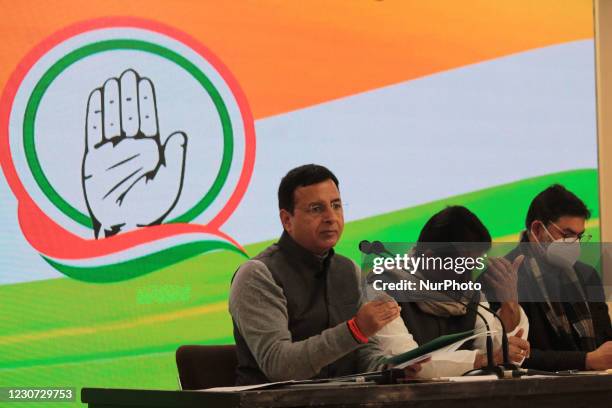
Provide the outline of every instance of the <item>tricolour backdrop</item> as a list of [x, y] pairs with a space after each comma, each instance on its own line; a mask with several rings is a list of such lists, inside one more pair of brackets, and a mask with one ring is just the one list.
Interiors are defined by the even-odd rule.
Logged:
[[591, 1], [466, 1], [244, 2], [71, 2], [0, 4], [3, 15], [0, 74], [0, 160], [3, 172], [0, 198], [0, 385], [177, 388], [174, 350], [180, 345], [233, 343], [227, 300], [231, 276], [240, 263], [272, 242], [281, 233], [275, 191], [282, 176], [294, 166], [313, 162], [328, 166], [340, 179], [347, 226], [337, 250], [358, 260], [357, 244], [361, 239], [413, 242], [426, 219], [449, 203], [466, 205], [484, 221], [497, 241], [516, 241], [530, 200], [551, 183], [562, 183], [583, 198], [594, 214], [588, 229], [597, 236], [599, 226], [592, 5]]

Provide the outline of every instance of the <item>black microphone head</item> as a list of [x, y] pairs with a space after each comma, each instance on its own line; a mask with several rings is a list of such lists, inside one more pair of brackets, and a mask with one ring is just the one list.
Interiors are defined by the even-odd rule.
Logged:
[[370, 247], [371, 252], [378, 254], [385, 254], [389, 252], [381, 241], [373, 241], [371, 244], [371, 249]]
[[362, 253], [367, 254], [371, 254], [372, 252], [372, 245], [370, 242], [366, 240], [362, 240], [359, 244], [359, 249]]

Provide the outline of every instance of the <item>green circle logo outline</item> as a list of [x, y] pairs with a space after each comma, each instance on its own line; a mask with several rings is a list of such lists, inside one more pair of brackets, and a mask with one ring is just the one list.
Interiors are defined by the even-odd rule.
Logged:
[[23, 139], [24, 149], [28, 166], [36, 182], [46, 197], [64, 214], [76, 222], [88, 228], [93, 228], [90, 217], [77, 210], [55, 191], [45, 175], [39, 162], [34, 143], [34, 134], [36, 115], [43, 96], [53, 81], [68, 67], [79, 60], [94, 54], [108, 51], [121, 50], [136, 50], [155, 54], [175, 63], [187, 71], [206, 91], [211, 98], [221, 121], [223, 132], [223, 151], [221, 164], [213, 183], [204, 196], [191, 208], [183, 214], [166, 222], [173, 223], [189, 222], [205, 211], [218, 195], [227, 179], [232, 161], [234, 143], [232, 126], [229, 113], [221, 96], [208, 77], [188, 59], [169, 49], [146, 41], [129, 39], [115, 39], [97, 42], [79, 48], [64, 56], [49, 68], [35, 86], [26, 106], [23, 127]]

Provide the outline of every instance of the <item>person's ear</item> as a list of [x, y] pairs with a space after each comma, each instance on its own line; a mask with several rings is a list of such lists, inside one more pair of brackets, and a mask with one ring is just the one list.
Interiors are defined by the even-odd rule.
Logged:
[[292, 214], [288, 211], [284, 209], [280, 209], [279, 216], [284, 229], [285, 230], [290, 233], [291, 233], [292, 227]]
[[530, 226], [530, 231], [539, 241], [543, 230], [543, 226], [542, 222], [538, 220], [533, 220]]

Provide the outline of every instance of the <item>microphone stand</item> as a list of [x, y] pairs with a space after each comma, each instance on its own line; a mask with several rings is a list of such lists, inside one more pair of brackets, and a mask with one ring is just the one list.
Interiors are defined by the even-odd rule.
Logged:
[[510, 362], [509, 355], [509, 345], [508, 338], [504, 322], [492, 309], [483, 305], [479, 303], [479, 306], [486, 310], [491, 314], [499, 321], [502, 328], [502, 345], [503, 367], [504, 369], [513, 371], [519, 369], [519, 367], [513, 363]]
[[[471, 370], [463, 374], [463, 376], [471, 376], [496, 375], [499, 379], [504, 378], [504, 372], [503, 367], [496, 365], [494, 359], [492, 333], [487, 333], [486, 342], [487, 366]], [[475, 312], [481, 319], [485, 325], [487, 331], [490, 332], [490, 328], [485, 318], [477, 309], [473, 309]], [[463, 305], [467, 308], [471, 308], [472, 304], [467, 304], [454, 298], [453, 300]], [[480, 307], [480, 302], [475, 305]], [[452, 299], [449, 295], [448, 297]]]

